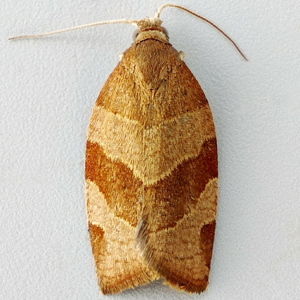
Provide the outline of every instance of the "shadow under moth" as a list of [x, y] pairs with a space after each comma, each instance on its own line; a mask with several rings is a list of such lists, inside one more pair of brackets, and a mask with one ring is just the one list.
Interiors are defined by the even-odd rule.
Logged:
[[178, 5], [167, 4], [160, 7], [154, 18], [146, 18], [139, 21], [133, 20], [117, 20], [100, 22], [32, 36], [19, 36], [11, 39], [38, 37], [91, 26], [113, 23], [132, 23], [139, 27], [133, 44], [124, 53], [121, 60], [105, 84], [96, 102], [89, 125], [86, 153], [86, 193], [90, 238], [96, 265], [100, 288], [104, 294], [112, 294], [160, 279], [172, 287], [191, 293], [199, 293], [205, 290], [208, 284], [214, 237], [218, 192], [218, 166], [216, 134], [212, 113], [204, 93], [196, 79], [183, 61], [183, 54], [172, 47], [166, 30], [161, 26], [160, 13], [166, 7], [175, 7], [185, 10], [209, 23], [218, 30], [233, 44], [243, 57], [247, 59], [230, 37], [210, 21]]

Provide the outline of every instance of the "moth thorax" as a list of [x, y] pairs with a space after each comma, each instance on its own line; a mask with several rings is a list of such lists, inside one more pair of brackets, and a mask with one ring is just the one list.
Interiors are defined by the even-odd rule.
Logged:
[[149, 39], [157, 39], [162, 41], [163, 42], [168, 42], [169, 40], [168, 34], [167, 30], [163, 27], [161, 26], [162, 22], [160, 19], [154, 18], [147, 18], [140, 20], [137, 24], [139, 28], [134, 34], [133, 38], [136, 43], [138, 43], [144, 40]]

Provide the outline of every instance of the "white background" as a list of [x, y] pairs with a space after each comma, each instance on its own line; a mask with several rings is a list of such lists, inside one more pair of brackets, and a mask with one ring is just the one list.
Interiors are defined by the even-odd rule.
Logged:
[[0, 299], [211, 299], [215, 300], [256, 299], [300, 299], [300, 72], [300, 2], [296, 0], [238, 0], [222, 1], [212, 0], [190, 1], [178, 0], [174, 3], [184, 5], [208, 18], [219, 26], [235, 40], [248, 58], [247, 63], [223, 36], [207, 24], [185, 12], [170, 8], [163, 11], [162, 18], [174, 47], [186, 53], [185, 61], [201, 84], [212, 107], [216, 124], [219, 150], [220, 192], [217, 229], [209, 290], [200, 295], [187, 295], [157, 283], [111, 297], [101, 295], [98, 288], [87, 228], [84, 191], [84, 168], [86, 133], [93, 106], [103, 84], [118, 62], [119, 55], [132, 44], [133, 25], [108, 25], [35, 40], [7, 41], [8, 36], [37, 33], [103, 20], [122, 18], [140, 19], [154, 14], [163, 1], [107, 0], [62, 0], [16, 1], [2, 0], [0, 8], [0, 72], [0, 229]]

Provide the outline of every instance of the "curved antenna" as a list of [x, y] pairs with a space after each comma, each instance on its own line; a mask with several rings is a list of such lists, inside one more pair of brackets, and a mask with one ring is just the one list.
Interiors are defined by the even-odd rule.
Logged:
[[249, 61], [248, 60], [244, 54], [240, 49], [236, 43], [234, 42], [232, 38], [230, 38], [228, 34], [227, 34], [221, 29], [211, 21], [196, 13], [182, 6], [174, 4], [165, 4], [158, 8], [158, 9], [154, 17], [159, 19], [160, 17], [160, 15], [163, 9], [169, 7], [174, 7], [185, 11], [199, 18], [208, 23], [216, 29], [226, 37], [234, 46], [243, 58], [247, 61]]
[[104, 21], [93, 23], [77, 26], [65, 29], [49, 32], [40, 34], [32, 35], [25, 35], [9, 38], [9, 40], [23, 39], [30, 38], [36, 38], [43, 37], [51, 35], [57, 34], [74, 30], [81, 29], [89, 27], [97, 26], [101, 25], [110, 24], [124, 23], [136, 25], [139, 22], [136, 20], [119, 19], [115, 20], [112, 20]]

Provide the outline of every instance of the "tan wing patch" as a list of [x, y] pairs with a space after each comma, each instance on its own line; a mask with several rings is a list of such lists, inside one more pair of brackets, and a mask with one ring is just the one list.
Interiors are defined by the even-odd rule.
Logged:
[[214, 126], [209, 107], [205, 106], [199, 111], [184, 114], [176, 118], [166, 120], [158, 126], [152, 126], [148, 128], [144, 128], [138, 121], [128, 119], [119, 115], [106, 111], [103, 107], [96, 106], [93, 113], [91, 125], [89, 133], [89, 141], [97, 143], [102, 146], [106, 155], [113, 160], [119, 160], [130, 168], [133, 172], [135, 176], [142, 180], [145, 185], [151, 185], [170, 174], [175, 167], [183, 161], [198, 155], [204, 141], [214, 136]]
[[99, 281], [103, 293], [115, 293], [119, 292], [125, 288], [132, 288], [136, 286], [145, 284], [158, 278], [156, 272], [152, 271], [145, 262], [140, 252], [136, 247], [135, 228], [121, 218], [116, 217], [113, 210], [109, 208], [103, 195], [99, 190], [98, 186], [86, 179], [86, 190], [88, 210], [88, 214], [91, 233], [91, 240], [97, 268], [98, 275], [101, 280]]

